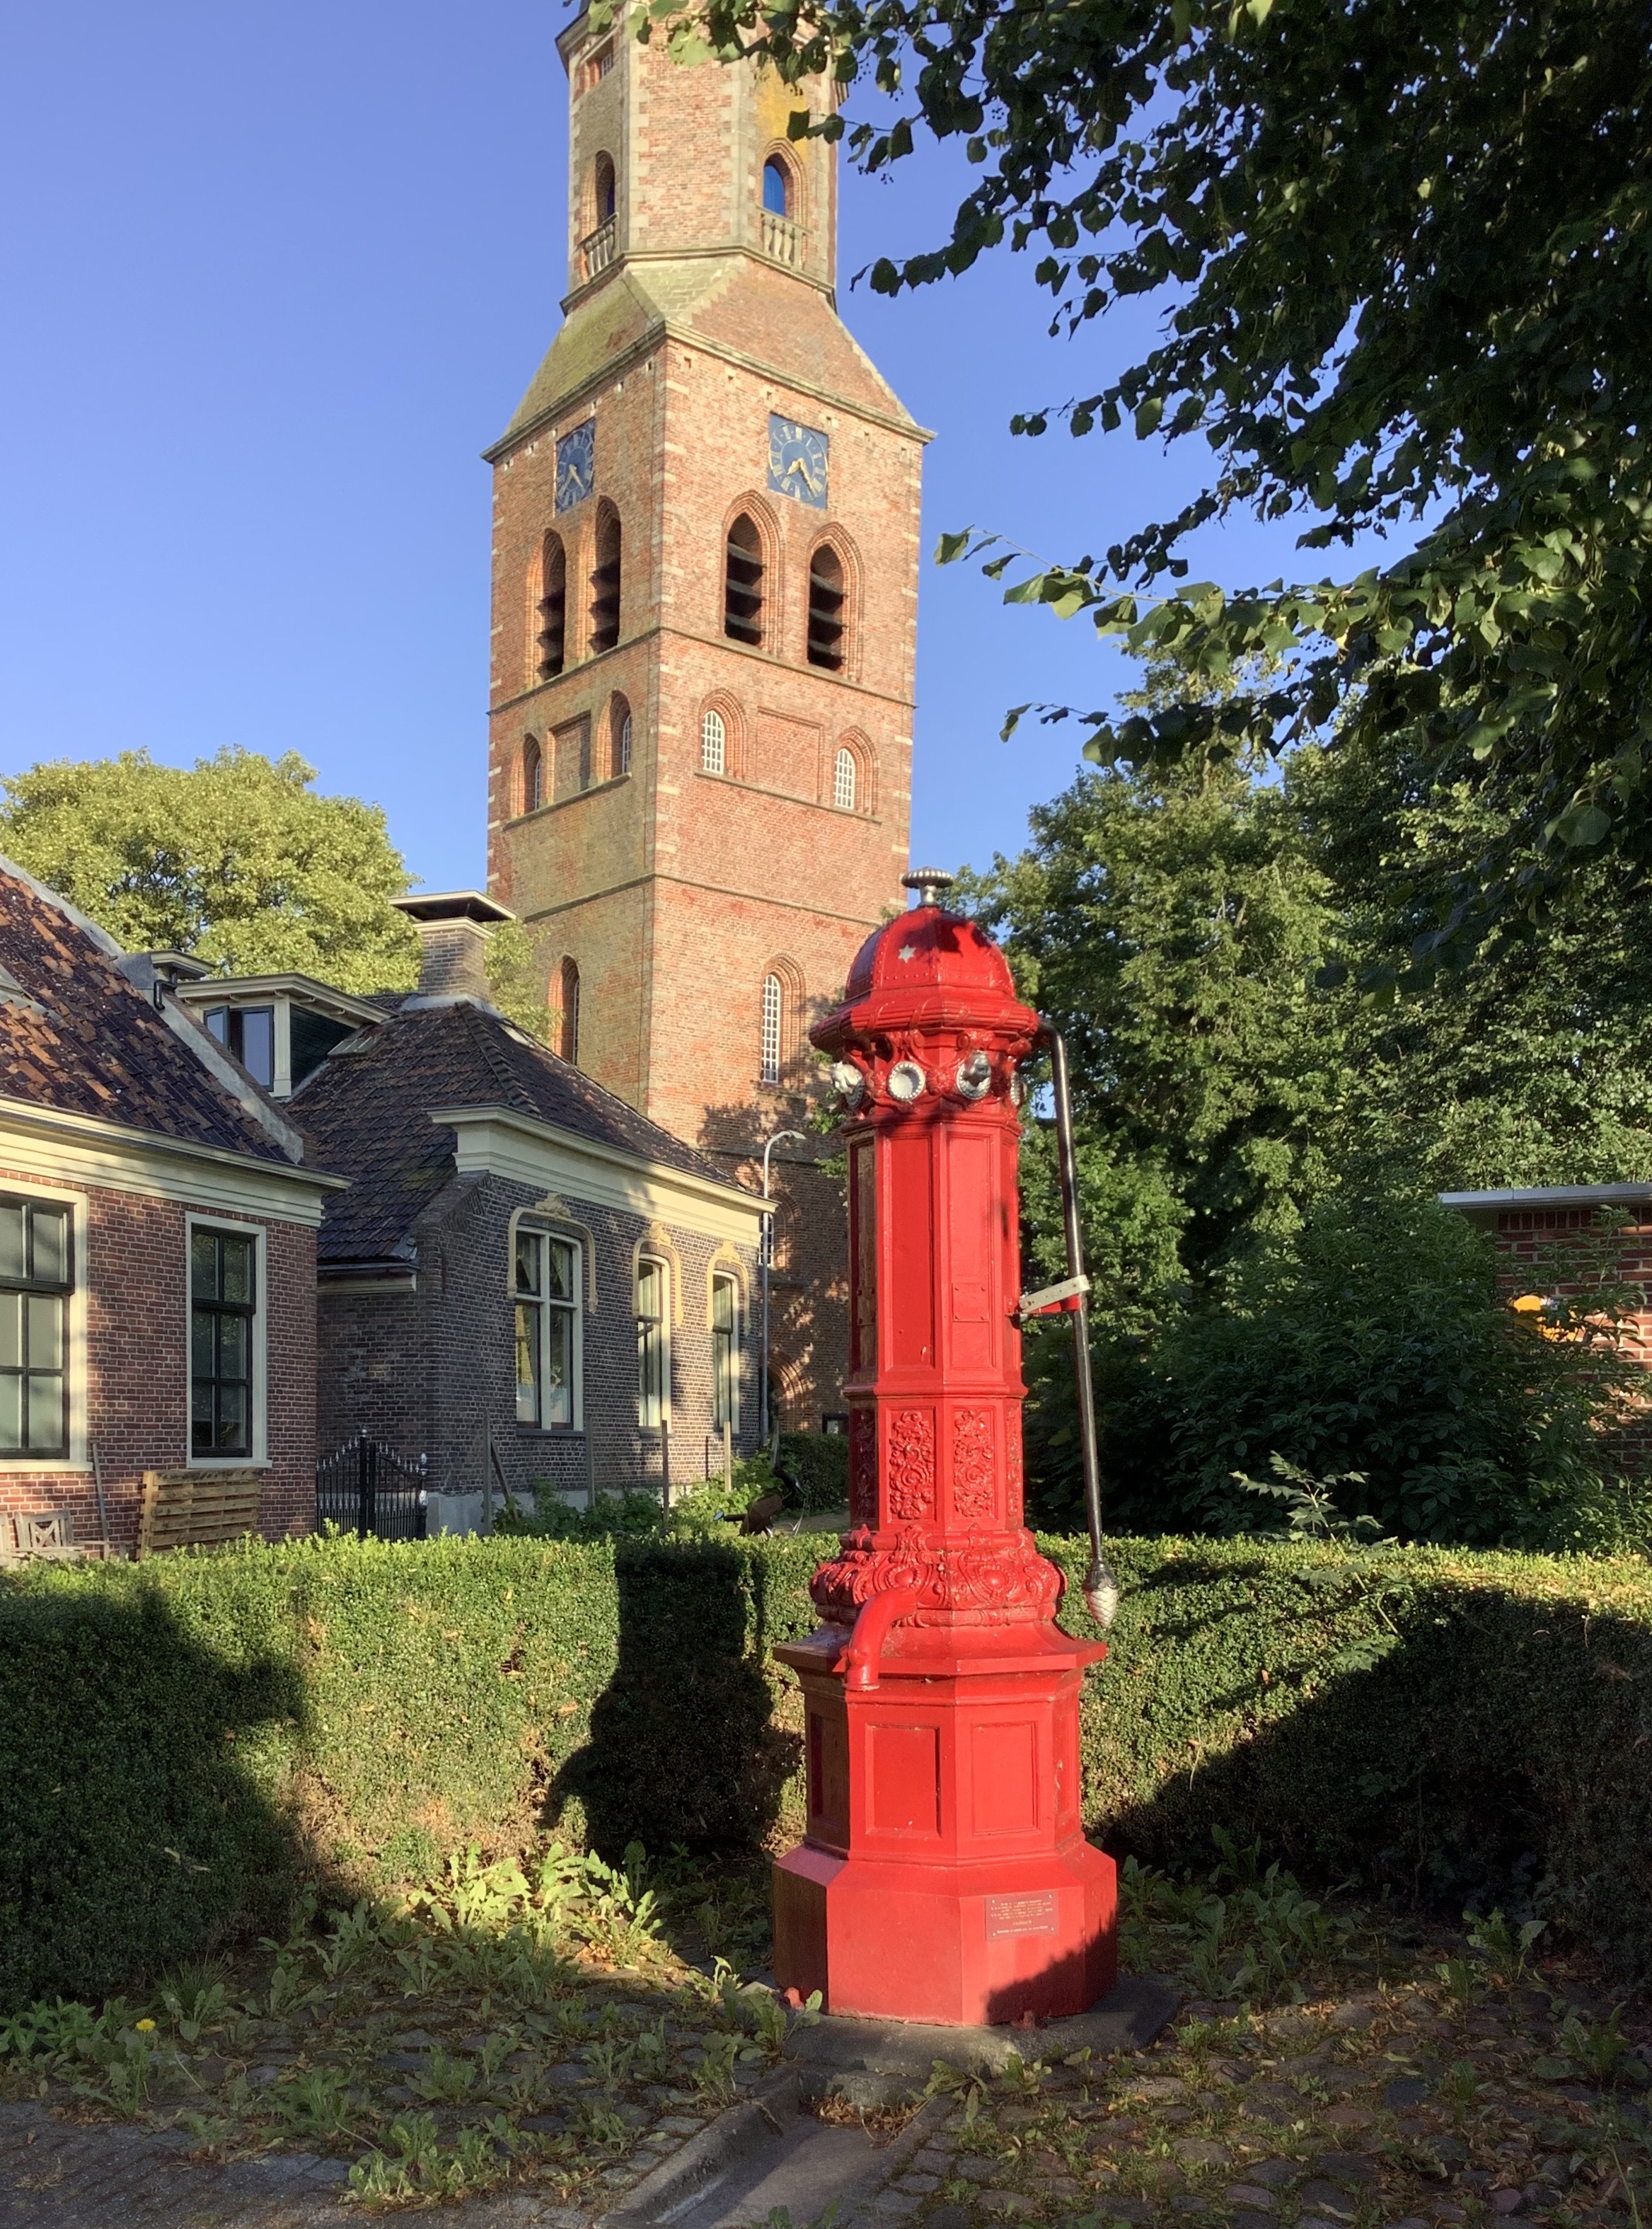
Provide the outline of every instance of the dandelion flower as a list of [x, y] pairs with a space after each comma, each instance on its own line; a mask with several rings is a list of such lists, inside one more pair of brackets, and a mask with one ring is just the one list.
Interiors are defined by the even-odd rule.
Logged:
[[141, 2033], [154, 2032], [157, 2023], [152, 2018], [144, 2018], [136, 2022], [137, 2031]]

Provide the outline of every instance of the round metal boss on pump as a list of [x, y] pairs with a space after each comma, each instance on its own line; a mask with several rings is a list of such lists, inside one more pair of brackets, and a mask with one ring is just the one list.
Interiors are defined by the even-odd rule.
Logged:
[[891, 1096], [901, 1103], [910, 1104], [917, 1100], [925, 1090], [925, 1078], [924, 1070], [919, 1063], [909, 1060], [895, 1063], [888, 1073], [887, 1086]]
[[977, 1050], [958, 1064], [955, 1078], [957, 1088], [961, 1096], [973, 1102], [985, 1096], [990, 1087], [992, 1070], [990, 1059], [984, 1051]]

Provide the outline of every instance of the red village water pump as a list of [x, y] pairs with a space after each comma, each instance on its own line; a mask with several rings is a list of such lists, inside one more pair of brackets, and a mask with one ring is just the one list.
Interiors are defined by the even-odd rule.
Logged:
[[[1093, 1557], [1085, 1590], [1104, 1625], [1117, 1597], [1102, 1553], [1066, 1073], [1060, 1041], [1016, 996], [1004, 954], [974, 925], [936, 903], [951, 878], [928, 872], [906, 877], [920, 902], [861, 947], [842, 1005], [810, 1033], [834, 1061], [848, 1146], [850, 1267], [850, 1528], [810, 1584], [822, 1628], [775, 1654], [799, 1675], [806, 1718], [807, 1834], [775, 1867], [775, 1970], [780, 1988], [821, 1993], [829, 2012], [955, 2025], [1053, 2018], [1087, 2010], [1116, 1976], [1115, 1867], [1081, 1831], [1079, 1690], [1105, 1644], [1073, 1638], [1053, 1622], [1062, 1582], [1022, 1524], [1021, 1318], [1040, 1304], [1073, 1310]], [[1071, 1271], [1067, 1283], [1021, 1302], [1018, 1236], [1019, 1071], [1043, 1044], [1053, 1058]]]

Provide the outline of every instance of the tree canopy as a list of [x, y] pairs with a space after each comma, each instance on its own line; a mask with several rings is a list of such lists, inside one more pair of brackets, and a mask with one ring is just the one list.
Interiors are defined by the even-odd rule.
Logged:
[[390, 841], [381, 810], [355, 799], [317, 794], [315, 770], [292, 752], [277, 761], [228, 746], [189, 769], [162, 766], [140, 751], [97, 761], [49, 761], [3, 780], [0, 841], [6, 852], [132, 948], [182, 950], [237, 973], [304, 972], [349, 991], [410, 988], [418, 977], [418, 941], [411, 924], [387, 903], [410, 887], [406, 864]]
[[[1203, 444], [1212, 458], [1201, 492], [1173, 517], [1142, 519], [1103, 553], [1032, 568], [1007, 591], [1225, 678], [1263, 650], [1280, 663], [1260, 685], [1119, 718], [1091, 712], [1088, 754], [1102, 764], [1162, 764], [1194, 746], [1274, 749], [1335, 726], [1342, 748], [1401, 734], [1419, 761], [1468, 764], [1472, 787], [1496, 801], [1484, 849], [1457, 861], [1409, 954], [1384, 956], [1383, 973], [1463, 958], [1494, 925], [1534, 915], [1577, 863], [1610, 849], [1641, 871], [1652, 858], [1652, 498], [1646, 447], [1652, 391], [1652, 55], [1644, 0], [1080, 0], [1058, 9], [969, 0], [658, 0], [633, 19], [644, 36], [662, 20], [680, 49], [763, 53], [789, 78], [872, 76], [890, 114], [853, 128], [848, 145], [869, 170], [908, 157], [921, 134], [961, 142], [978, 174], [944, 242], [869, 274], [887, 292], [962, 271], [1000, 242], [1035, 255], [1060, 326], [1081, 337], [1124, 296], [1156, 296], [1165, 310], [1158, 346], [1063, 409], [1030, 409], [1017, 424], [1036, 434], [1063, 414], [1073, 434], [1132, 422], [1137, 436]], [[1188, 534], [1237, 507], [1302, 525], [1301, 546], [1325, 550], [1378, 529], [1399, 544], [1386, 568], [1229, 592], [1186, 581]], [[793, 132], [843, 132], [846, 117], [798, 109]], [[944, 557], [982, 549], [982, 536], [944, 536]], [[1001, 578], [1015, 570], [1016, 553], [997, 547], [986, 562]]]

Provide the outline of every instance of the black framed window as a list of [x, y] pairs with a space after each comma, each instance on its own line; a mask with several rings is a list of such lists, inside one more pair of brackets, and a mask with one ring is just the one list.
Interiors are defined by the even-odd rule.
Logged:
[[253, 1337], [258, 1301], [256, 1241], [252, 1235], [196, 1226], [191, 1232], [190, 1249], [191, 1352], [191, 1449], [196, 1455], [247, 1456], [253, 1453]]
[[68, 1312], [73, 1284], [72, 1225], [67, 1207], [0, 1197], [0, 1456], [67, 1455], [69, 1425]]

